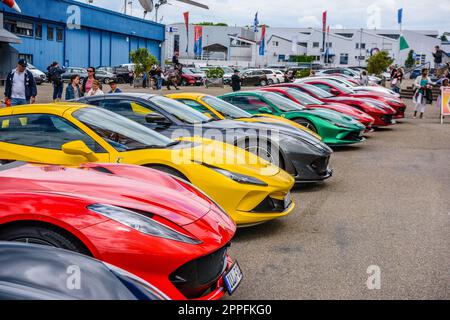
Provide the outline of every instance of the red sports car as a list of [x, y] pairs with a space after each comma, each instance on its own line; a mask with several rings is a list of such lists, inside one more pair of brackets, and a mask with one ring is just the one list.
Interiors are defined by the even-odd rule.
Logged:
[[311, 78], [311, 80], [305, 80], [305, 84], [311, 84], [320, 88], [328, 92], [334, 96], [341, 97], [351, 97], [356, 98], [371, 99], [379, 101], [393, 108], [396, 112], [393, 118], [404, 118], [405, 116], [406, 106], [402, 100], [387, 94], [371, 92], [356, 92], [351, 89], [339, 84], [335, 81], [324, 79], [315, 79]]
[[288, 84], [283, 84], [282, 86], [293, 88], [306, 93], [315, 98], [325, 103], [342, 104], [353, 107], [360, 110], [374, 118], [375, 121], [373, 125], [375, 127], [392, 125], [396, 122], [392, 119], [396, 113], [394, 109], [376, 100], [370, 99], [355, 98], [346, 96], [334, 96], [326, 91], [319, 88], [313, 85], [304, 83], [298, 84], [290, 83]]
[[360, 122], [366, 126], [366, 132], [370, 131], [373, 124], [375, 120], [374, 118], [358, 109], [342, 104], [329, 103], [325, 103], [307, 94], [293, 88], [277, 86], [265, 88], [261, 90], [267, 91], [274, 92], [283, 96], [309, 109], [319, 108], [333, 110], [342, 113], [351, 117]]
[[222, 209], [195, 187], [179, 179], [161, 172], [139, 166], [107, 164], [88, 164], [78, 168], [70, 168], [52, 165], [37, 165], [13, 162], [0, 166], [0, 240], [24, 242], [52, 246], [85, 254], [119, 267], [152, 283], [172, 299], [219, 299], [227, 292], [232, 293], [243, 277], [238, 265], [232, 262], [227, 253], [228, 248], [236, 229], [235, 224]]

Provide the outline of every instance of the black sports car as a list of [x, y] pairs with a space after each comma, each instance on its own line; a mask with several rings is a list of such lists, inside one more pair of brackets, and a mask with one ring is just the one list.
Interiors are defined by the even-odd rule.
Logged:
[[142, 124], [171, 138], [190, 136], [200, 136], [229, 143], [243, 148], [279, 166], [294, 176], [296, 182], [313, 182], [322, 181], [332, 176], [332, 171], [329, 167], [329, 160], [332, 153], [331, 149], [314, 136], [304, 131], [282, 125], [254, 123], [248, 123], [231, 120], [221, 120], [217, 121], [175, 100], [153, 94], [125, 93], [80, 98], [77, 102], [93, 105], [112, 111]]
[[166, 296], [157, 289], [141, 279], [123, 270], [83, 255], [69, 251], [41, 245], [6, 242], [0, 242], [0, 300], [169, 300]]

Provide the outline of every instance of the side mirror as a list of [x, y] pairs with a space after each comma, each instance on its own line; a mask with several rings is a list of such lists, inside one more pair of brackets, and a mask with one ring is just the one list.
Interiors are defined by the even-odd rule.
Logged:
[[65, 144], [62, 146], [62, 150], [65, 154], [72, 155], [81, 156], [85, 157], [88, 161], [93, 162], [97, 161], [99, 160], [94, 153], [83, 141], [79, 140], [75, 141], [73, 141]]
[[263, 114], [271, 114], [273, 113], [271, 109], [267, 107], [262, 107], [258, 109], [259, 112]]
[[146, 122], [151, 124], [155, 124], [158, 126], [166, 127], [170, 125], [171, 124], [170, 120], [169, 120], [162, 115], [158, 113], [149, 113], [151, 114], [147, 114], [145, 117]]
[[340, 93], [337, 89], [331, 88], [330, 92], [331, 94], [336, 96], [339, 95], [340, 95]]

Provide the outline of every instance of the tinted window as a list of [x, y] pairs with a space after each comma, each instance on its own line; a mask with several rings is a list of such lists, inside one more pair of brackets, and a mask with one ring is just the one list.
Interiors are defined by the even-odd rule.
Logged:
[[1, 127], [0, 128], [0, 141], [20, 145], [35, 147], [58, 150], [62, 150], [62, 145], [69, 142], [79, 140], [83, 141], [93, 151], [99, 153], [106, 153], [106, 151], [85, 133], [80, 130], [74, 125], [65, 119], [54, 115], [44, 114], [28, 114], [24, 115], [20, 115], [0, 118]]
[[205, 123], [211, 120], [211, 118], [203, 114], [192, 109], [180, 102], [175, 100], [160, 96], [154, 96], [149, 100], [158, 106], [165, 111], [169, 113], [176, 118], [181, 121], [188, 124], [194, 124]]
[[244, 110], [249, 111], [259, 111], [260, 108], [265, 107], [272, 109], [269, 104], [268, 104], [260, 98], [259, 97], [247, 96], [236, 96], [232, 98], [230, 102], [234, 105]]
[[207, 108], [201, 104], [193, 100], [187, 99], [183, 99], [181, 100], [177, 100], [194, 109], [195, 110], [200, 112], [208, 117], [213, 118], [217, 120], [219, 119], [214, 113]]
[[264, 93], [264, 97], [268, 100], [274, 105], [284, 112], [294, 111], [303, 110], [304, 108], [298, 104], [288, 99], [271, 92], [266, 92], [268, 93]]
[[217, 111], [221, 113], [224, 117], [233, 119], [240, 118], [247, 118], [252, 116], [251, 114], [225, 101], [215, 97], [211, 96], [206, 96], [202, 98], [204, 102], [212, 107]]
[[112, 112], [92, 107], [86, 107], [73, 112], [73, 116], [90, 128], [100, 136], [111, 144], [116, 150], [121, 151], [134, 150], [150, 148], [163, 148], [172, 143], [172, 140], [138, 123]]

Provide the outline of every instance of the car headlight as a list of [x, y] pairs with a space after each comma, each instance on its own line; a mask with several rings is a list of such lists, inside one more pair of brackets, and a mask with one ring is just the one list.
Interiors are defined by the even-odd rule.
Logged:
[[112, 205], [104, 204], [93, 204], [86, 207], [90, 210], [138, 231], [142, 233], [166, 239], [192, 244], [200, 244], [201, 240], [194, 239], [156, 221], [143, 215], [130, 210]]
[[248, 184], [262, 186], [268, 186], [268, 184], [254, 177], [245, 175], [219, 168], [203, 163], [202, 164], [215, 171], [239, 183], [244, 184]]
[[340, 127], [338, 128], [343, 128], [347, 129], [351, 128], [343, 124], [327, 120], [329, 121], [327, 122], [329, 122], [335, 126]]

